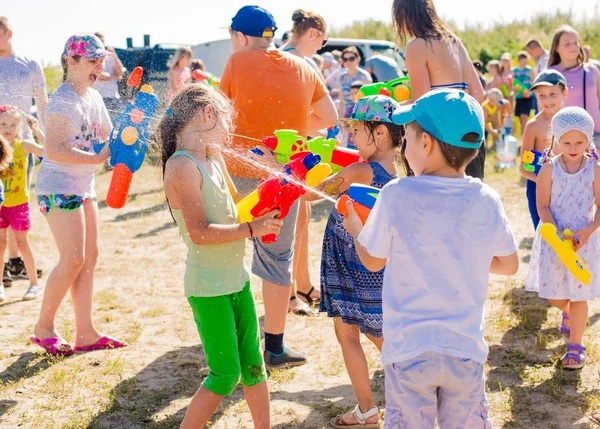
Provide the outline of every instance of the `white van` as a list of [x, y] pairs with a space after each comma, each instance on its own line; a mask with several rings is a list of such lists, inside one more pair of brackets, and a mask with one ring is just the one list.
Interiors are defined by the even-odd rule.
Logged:
[[[388, 56], [396, 61], [403, 72], [406, 72], [406, 66], [403, 53], [397, 47], [394, 43], [388, 41], [378, 40], [356, 39], [344, 39], [330, 38], [327, 46], [317, 53], [321, 54], [328, 51], [338, 50], [340, 51], [349, 46], [356, 46], [361, 54], [361, 65], [368, 58], [375, 53]], [[232, 49], [230, 39], [223, 39], [199, 44], [192, 47], [193, 57], [201, 59], [206, 66], [206, 70], [218, 76], [221, 76], [229, 57], [232, 53]], [[281, 40], [276, 38], [275, 45], [281, 46]]]

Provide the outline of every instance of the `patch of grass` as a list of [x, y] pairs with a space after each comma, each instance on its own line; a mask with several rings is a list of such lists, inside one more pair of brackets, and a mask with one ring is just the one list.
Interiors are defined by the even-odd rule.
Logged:
[[124, 339], [126, 342], [131, 344], [137, 340], [141, 334], [144, 328], [144, 325], [137, 321], [133, 321], [127, 328], [127, 330], [124, 336]]
[[113, 310], [118, 307], [119, 299], [118, 295], [114, 291], [110, 289], [104, 289], [95, 294], [94, 299], [95, 303], [99, 306], [96, 308], [100, 311], [104, 311]]
[[140, 317], [145, 319], [147, 318], [151, 318], [158, 317], [164, 314], [165, 312], [163, 307], [159, 307], [157, 306], [144, 311], [140, 313]]

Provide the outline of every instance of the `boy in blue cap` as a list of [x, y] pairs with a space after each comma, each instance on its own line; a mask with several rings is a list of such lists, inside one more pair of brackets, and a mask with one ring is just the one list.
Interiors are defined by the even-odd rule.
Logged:
[[416, 176], [393, 180], [383, 188], [364, 227], [350, 205], [346, 227], [355, 239], [357, 252], [364, 265], [371, 271], [379, 271], [386, 265], [383, 287], [383, 335], [385, 339], [382, 352], [386, 383], [386, 405], [385, 428], [425, 429], [434, 427], [436, 417], [440, 428], [489, 428], [488, 413], [490, 407], [485, 395], [484, 368], [489, 349], [484, 339], [484, 305], [487, 293], [488, 272], [512, 276], [518, 269], [516, 244], [498, 194], [490, 187], [479, 180], [465, 175], [465, 167], [476, 155], [484, 134], [483, 110], [476, 100], [464, 92], [445, 89], [430, 91], [411, 106], [400, 107], [393, 115], [393, 122], [406, 126], [405, 158]]
[[[229, 30], [234, 53], [230, 57], [221, 78], [220, 89], [232, 100], [236, 114], [236, 135], [232, 139], [231, 145], [223, 154], [239, 196], [243, 197], [256, 189], [260, 179], [268, 175], [269, 168], [258, 168], [248, 161], [247, 151], [256, 145], [256, 140], [261, 140], [279, 129], [294, 129], [302, 136], [315, 135], [318, 130], [335, 125], [337, 118], [336, 110], [325, 85], [317, 74], [304, 59], [291, 54], [278, 51], [273, 45], [273, 38], [277, 27], [273, 16], [266, 10], [257, 6], [245, 6], [240, 9], [232, 20]], [[266, 245], [259, 239], [254, 241], [254, 254], [251, 272], [263, 280], [265, 351], [264, 358], [267, 369], [278, 369], [306, 364], [306, 356], [284, 344], [284, 331], [292, 284], [292, 268], [295, 231], [299, 202], [295, 202], [286, 217], [276, 243]]]

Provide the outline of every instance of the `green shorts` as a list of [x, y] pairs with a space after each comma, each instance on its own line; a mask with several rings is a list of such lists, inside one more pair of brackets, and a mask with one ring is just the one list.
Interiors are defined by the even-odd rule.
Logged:
[[209, 373], [202, 386], [217, 395], [226, 396], [231, 394], [239, 381], [245, 386], [254, 386], [267, 380], [261, 349], [259, 333], [259, 326], [252, 294], [248, 281], [242, 291], [228, 295], [213, 297], [188, 297], [203, 346], [209, 370]]

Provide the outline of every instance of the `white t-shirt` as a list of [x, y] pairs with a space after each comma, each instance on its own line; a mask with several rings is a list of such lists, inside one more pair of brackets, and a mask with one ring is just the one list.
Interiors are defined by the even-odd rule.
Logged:
[[[116, 99], [120, 98], [118, 90], [118, 82], [114, 79], [106, 81], [98, 81], [94, 84], [93, 88], [97, 90], [103, 98]], [[103, 71], [112, 75], [114, 72], [116, 65], [116, 59], [114, 55], [107, 55], [104, 60], [104, 67]]]
[[[31, 115], [32, 101], [35, 89], [46, 89], [46, 84], [45, 77], [42, 69], [38, 62], [20, 55], [14, 55], [8, 58], [0, 57], [0, 105], [15, 105], [21, 108], [26, 114]], [[23, 140], [33, 141], [33, 137], [25, 119], [23, 121]]]
[[548, 67], [549, 55], [549, 51], [544, 50], [544, 54], [540, 57], [536, 65], [536, 76], [546, 69]]
[[494, 256], [507, 256], [516, 252], [516, 244], [498, 194], [489, 186], [474, 178], [447, 178], [435, 176], [420, 176], [393, 180], [383, 188], [358, 240], [373, 257], [388, 258], [383, 285], [383, 335], [385, 339], [382, 354], [382, 364], [387, 365], [410, 359], [424, 352], [429, 351], [470, 359], [484, 363], [488, 353], [488, 347], [484, 339], [484, 303], [486, 299], [490, 266]]
[[[56, 114], [70, 117], [68, 138], [65, 144], [87, 152], [93, 152], [93, 145], [109, 136], [101, 136], [102, 124], [110, 124], [110, 119], [102, 98], [96, 90], [89, 88], [84, 99], [67, 83], [63, 83], [51, 97], [45, 115]], [[95, 164], [66, 164], [54, 161], [47, 156], [44, 150], [44, 159], [39, 169], [35, 187], [36, 195], [60, 194], [81, 196], [85, 198], [95, 198], [94, 181]]]

